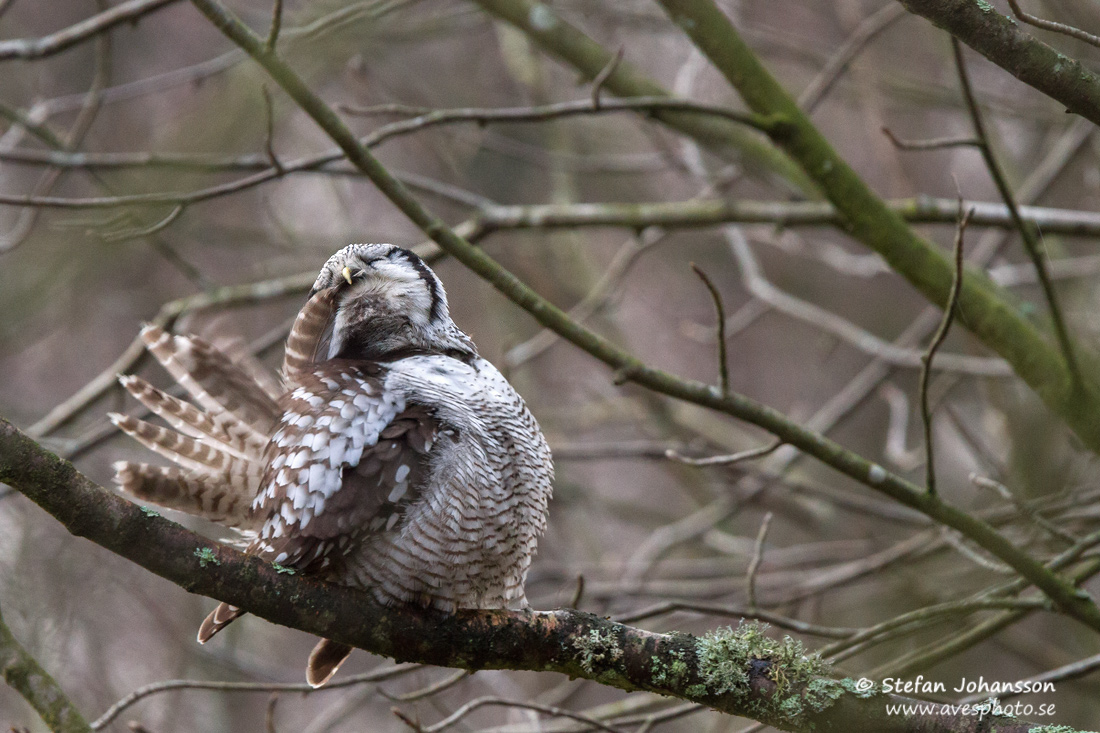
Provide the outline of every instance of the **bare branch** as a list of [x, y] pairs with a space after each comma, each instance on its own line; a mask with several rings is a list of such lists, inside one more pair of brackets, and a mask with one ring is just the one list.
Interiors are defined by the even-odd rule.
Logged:
[[283, 0], [275, 0], [273, 12], [272, 20], [266, 44], [267, 50], [271, 52], [275, 52], [279, 35], [281, 30], [283, 11]]
[[598, 110], [601, 105], [601, 100], [600, 96], [603, 86], [615, 71], [618, 66], [622, 61], [625, 53], [625, 46], [620, 46], [612, 58], [593, 80], [592, 84], [591, 97], [592, 106], [594, 110]]
[[797, 104], [808, 113], [813, 112], [853, 61], [874, 39], [898, 20], [906, 15], [903, 7], [891, 1], [866, 18], [845, 41], [807, 86], [798, 97]]
[[716, 341], [719, 354], [719, 385], [723, 396], [730, 394], [730, 385], [725, 326], [726, 319], [724, 307], [720, 292], [703, 270], [694, 263], [691, 263], [691, 268], [702, 281], [711, 295], [716, 313]]
[[952, 46], [960, 84], [983, 158], [998, 190], [1002, 197], [1022, 238], [1027, 252], [1036, 270], [1048, 307], [1060, 348], [1075, 391], [1083, 388], [1082, 376], [1073, 343], [1053, 286], [1047, 272], [1045, 248], [1036, 236], [1034, 231], [1022, 219], [1006, 179], [994, 155], [984, 128], [981, 114], [971, 86], [961, 45], [957, 38], [952, 37]]
[[16, 39], [0, 41], [0, 61], [15, 59], [31, 60], [46, 57], [68, 49], [120, 24], [135, 21], [176, 1], [177, 0], [129, 0], [56, 33], [36, 39]]
[[745, 461], [763, 457], [773, 453], [784, 444], [781, 440], [777, 440], [766, 446], [740, 451], [732, 454], [695, 458], [685, 456], [673, 449], [667, 449], [663, 454], [668, 458], [691, 466], [727, 466]]
[[764, 131], [770, 130], [775, 121], [763, 116], [742, 112], [726, 107], [666, 97], [654, 96], [599, 101], [598, 105], [591, 99], [562, 102], [533, 107], [436, 109], [395, 104], [360, 107], [341, 105], [338, 109], [351, 115], [367, 117], [385, 115], [400, 115], [414, 117], [400, 124], [401, 133], [454, 123], [475, 123], [479, 125], [494, 123], [542, 122], [567, 117], [634, 111], [648, 112], [671, 111], [714, 116]]
[[959, 201], [959, 221], [955, 236], [954, 251], [955, 272], [949, 298], [944, 310], [943, 318], [928, 347], [922, 358], [919, 395], [922, 419], [924, 427], [925, 451], [926, 485], [928, 493], [934, 496], [936, 492], [936, 480], [934, 466], [934, 452], [931, 410], [929, 404], [928, 390], [933, 358], [945, 339], [958, 307], [958, 301], [962, 286], [964, 269], [963, 246], [965, 230], [969, 221], [970, 213], [963, 214], [961, 195]]
[[148, 684], [130, 693], [115, 703], [90, 725], [92, 730], [99, 730], [107, 726], [126, 710], [138, 702], [150, 696], [178, 690], [206, 690], [224, 692], [294, 692], [306, 695], [388, 680], [419, 668], [417, 664], [399, 664], [331, 681], [322, 688], [316, 688], [304, 683], [235, 682], [230, 681], [170, 680]]
[[979, 140], [972, 138], [947, 137], [916, 141], [901, 140], [887, 127], [881, 127], [882, 131], [896, 148], [908, 151], [923, 151], [961, 147], [977, 147], [981, 144]]
[[0, 616], [0, 672], [5, 682], [25, 699], [54, 733], [88, 733], [92, 730], [81, 714], [73, 705], [52, 676], [20, 645]]
[[1100, 37], [1069, 25], [1053, 21], [1046, 20], [1030, 14], [1023, 11], [1017, 0], [1008, 0], [1008, 3], [1016, 17], [1029, 24], [1041, 29], [1069, 36], [1082, 41], [1096, 47], [1100, 47]]
[[[476, 709], [486, 706], [503, 706], [534, 711], [555, 717], [562, 717], [582, 722], [596, 729], [612, 733], [621, 733], [620, 729], [608, 725], [594, 718], [568, 710], [562, 708], [534, 703], [509, 700], [497, 697], [481, 697], [468, 702], [446, 718], [431, 726], [425, 726], [413, 725], [414, 729], [423, 733], [437, 733], [454, 725]], [[409, 722], [405, 717], [401, 716], [404, 721]]]
[[756, 575], [763, 559], [764, 545], [771, 520], [773, 516], [773, 512], [767, 512], [762, 521], [755, 542], [753, 556], [746, 573], [747, 581], [747, 595], [750, 609], [756, 609], [757, 605], [756, 598]]

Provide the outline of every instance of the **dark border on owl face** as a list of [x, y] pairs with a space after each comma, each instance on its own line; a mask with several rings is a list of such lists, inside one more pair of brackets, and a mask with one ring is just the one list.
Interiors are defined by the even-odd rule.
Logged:
[[440, 285], [437, 278], [432, 271], [421, 258], [412, 251], [397, 247], [388, 255], [391, 259], [396, 255], [400, 255], [417, 270], [420, 277], [427, 285], [431, 299], [431, 305], [429, 311], [429, 322], [436, 322], [440, 317], [442, 302], [440, 295]]

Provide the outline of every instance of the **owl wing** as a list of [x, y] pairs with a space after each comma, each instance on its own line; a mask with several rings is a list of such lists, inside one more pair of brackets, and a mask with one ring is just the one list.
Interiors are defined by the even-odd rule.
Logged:
[[342, 557], [364, 534], [392, 529], [406, 506], [418, 496], [427, 472], [427, 459], [440, 427], [426, 407], [406, 404], [404, 396], [385, 389], [380, 375], [358, 366], [335, 364], [299, 376], [300, 386], [284, 398], [284, 414], [268, 448], [268, 462], [260, 493], [253, 504], [254, 513], [267, 518], [249, 550], [282, 565], [310, 572], [337, 572]]

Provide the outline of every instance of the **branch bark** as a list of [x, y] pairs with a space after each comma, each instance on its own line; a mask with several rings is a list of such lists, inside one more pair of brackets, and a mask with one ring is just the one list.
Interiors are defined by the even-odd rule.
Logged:
[[[190, 591], [236, 605], [268, 621], [325, 636], [395, 660], [466, 669], [515, 669], [556, 672], [630, 691], [647, 691], [683, 698], [723, 712], [749, 717], [788, 731], [847, 731], [856, 726], [885, 733], [954, 732], [979, 725], [979, 713], [890, 714], [887, 705], [922, 703], [865, 687], [852, 680], [833, 680], [821, 659], [803, 654], [800, 643], [770, 639], [754, 624], [700, 636], [653, 633], [578, 611], [463, 611], [451, 616], [414, 608], [384, 608], [365, 593], [283, 573], [257, 558], [199, 536], [177, 524], [105, 490], [0, 417], [0, 481], [13, 486], [61, 522], [72, 534], [85, 538]], [[985, 714], [984, 723], [999, 723], [1001, 733], [1023, 733], [1035, 725]]]
[[910, 12], [926, 18], [1025, 83], [1063, 104], [1070, 111], [1100, 125], [1100, 76], [1086, 68], [1082, 63], [1063, 54], [1027, 33], [1016, 21], [1000, 13], [990, 3], [971, 0], [899, 0]]
[[59, 53], [109, 30], [117, 25], [128, 22], [135, 23], [142, 17], [178, 0], [129, 0], [51, 35], [32, 39], [16, 39], [0, 41], [0, 61], [14, 59], [33, 60]]
[[92, 729], [70, 701], [54, 679], [18, 642], [0, 615], [0, 673], [7, 684], [19, 693], [35, 710], [52, 731], [59, 733], [91, 733]]

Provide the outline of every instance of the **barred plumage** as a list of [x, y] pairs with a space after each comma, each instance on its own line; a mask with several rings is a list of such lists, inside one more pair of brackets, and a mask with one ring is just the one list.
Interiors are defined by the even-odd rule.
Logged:
[[[196, 337], [171, 336], [151, 327], [142, 332], [150, 350], [202, 409], [168, 395], [135, 377], [122, 377], [124, 387], [179, 433], [131, 417], [112, 416], [121, 430], [180, 465], [180, 469], [116, 463], [116, 482], [139, 498], [208, 518], [246, 532], [247, 552], [344, 585], [365, 589], [383, 604], [413, 603], [439, 609], [525, 607], [524, 580], [545, 521], [552, 480], [551, 455], [538, 425], [512, 387], [451, 320], [441, 282], [415, 254], [391, 245], [350, 245], [328, 260], [288, 337], [280, 395], [250, 357], [225, 354]], [[306, 678], [317, 686], [330, 678], [351, 648], [323, 639], [310, 657]], [[222, 603], [200, 627], [199, 641], [206, 641], [243, 612]]]

